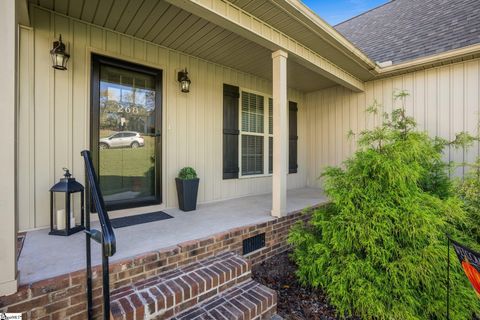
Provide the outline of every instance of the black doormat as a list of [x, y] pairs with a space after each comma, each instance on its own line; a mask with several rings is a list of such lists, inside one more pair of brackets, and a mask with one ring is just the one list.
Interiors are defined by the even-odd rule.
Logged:
[[159, 212], [154, 212], [143, 214], [124, 217], [112, 219], [111, 222], [113, 228], [121, 228], [140, 224], [169, 219], [173, 217], [162, 211], [157, 211]]

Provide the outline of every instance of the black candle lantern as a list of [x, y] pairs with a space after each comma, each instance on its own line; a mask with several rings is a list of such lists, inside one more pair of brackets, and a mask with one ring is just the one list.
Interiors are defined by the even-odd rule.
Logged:
[[[50, 189], [50, 224], [51, 228], [50, 235], [55, 235], [68, 236], [84, 229], [84, 187], [74, 179], [67, 168], [62, 168], [65, 172], [64, 177]], [[75, 203], [80, 204], [80, 222], [75, 221]]]

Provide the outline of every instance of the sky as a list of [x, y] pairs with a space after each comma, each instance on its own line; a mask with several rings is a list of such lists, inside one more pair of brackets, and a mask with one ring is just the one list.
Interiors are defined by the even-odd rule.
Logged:
[[325, 20], [332, 25], [335, 25], [346, 20], [371, 9], [388, 2], [388, 0], [303, 0], [303, 2]]

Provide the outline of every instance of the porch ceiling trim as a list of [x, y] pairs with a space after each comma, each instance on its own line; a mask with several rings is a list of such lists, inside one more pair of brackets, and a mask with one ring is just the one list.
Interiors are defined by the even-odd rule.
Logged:
[[364, 91], [364, 82], [349, 73], [336, 65], [313, 50], [290, 37], [249, 13], [226, 1], [222, 0], [165, 0], [168, 2], [191, 13], [204, 18], [224, 28], [273, 51], [280, 50], [285, 50], [297, 62], [329, 79], [350, 89], [357, 92]]
[[30, 25], [30, 19], [28, 7], [28, 0], [17, 0], [16, 2], [15, 0], [17, 19], [18, 23], [21, 25], [29, 27]]

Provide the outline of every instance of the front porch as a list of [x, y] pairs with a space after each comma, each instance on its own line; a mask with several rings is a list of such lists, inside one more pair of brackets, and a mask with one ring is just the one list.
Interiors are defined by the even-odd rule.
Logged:
[[[84, 164], [79, 154], [83, 150], [91, 150], [100, 182], [108, 181], [101, 187], [115, 185], [103, 195], [133, 195], [127, 199], [110, 197], [108, 205], [140, 195], [157, 207], [143, 212], [165, 211], [172, 219], [116, 229], [117, 252], [110, 260], [110, 289], [117, 289], [208, 258], [214, 258], [223, 252], [232, 252], [254, 264], [288, 249], [287, 239], [290, 227], [297, 221], [308, 219], [298, 211], [327, 202], [321, 190], [308, 188], [318, 175], [309, 171], [309, 159], [313, 145], [308, 128], [306, 93], [339, 85], [360, 92], [369, 73], [357, 66], [350, 72], [350, 48], [338, 48], [327, 35], [317, 37], [324, 31], [321, 21], [308, 19], [308, 9], [302, 5], [285, 2], [283, 7], [267, 1], [263, 5], [267, 16], [261, 15], [244, 1], [181, 1], [159, 0], [140, 2], [136, 0], [76, 2], [61, 0], [50, 2], [28, 0], [23, 11], [30, 19], [18, 29], [19, 71], [8, 80], [19, 85], [17, 127], [11, 141], [18, 141], [18, 148], [12, 148], [18, 159], [11, 159], [8, 169], [18, 168], [14, 180], [17, 191], [11, 193], [15, 203], [1, 228], [13, 238], [18, 231], [28, 231], [17, 265], [15, 261], [15, 244], [6, 243], [7, 257], [0, 273], [4, 275], [0, 307], [10, 312], [22, 312], [29, 318], [84, 319], [86, 310], [85, 235], [80, 233], [64, 238], [49, 236], [46, 228], [50, 223], [48, 190], [63, 174], [63, 167], [69, 168], [79, 182], [86, 186]], [[178, 207], [175, 180], [180, 168], [192, 166], [200, 177], [197, 212], [185, 213], [173, 208]], [[71, 56], [66, 70], [53, 69], [49, 52], [60, 34]], [[101, 268], [97, 267], [93, 273], [95, 314], [101, 314]], [[264, 234], [264, 246], [243, 257], [243, 241]], [[99, 146], [102, 141], [124, 137], [128, 133], [142, 140], [129, 144]], [[189, 91], [180, 91], [178, 74], [188, 70], [192, 85]], [[111, 218], [138, 213], [145, 208], [138, 206], [129, 211], [111, 212]], [[100, 265], [100, 246], [93, 244], [92, 250], [93, 265]], [[123, 203], [118, 208], [133, 208], [132, 203]], [[16, 88], [5, 88], [6, 93], [17, 93]], [[289, 10], [298, 10], [300, 17], [293, 16]], [[17, 9], [8, 7], [10, 13], [15, 14]]]
[[[271, 205], [271, 194], [258, 195], [199, 205], [197, 210], [192, 212], [183, 212], [178, 209], [163, 210], [174, 218], [122, 228], [115, 229], [117, 240], [117, 253], [110, 259], [113, 263], [147, 253], [157, 251], [190, 241], [207, 238], [214, 235], [237, 228], [261, 224], [276, 219], [270, 215]], [[68, 237], [49, 236], [47, 229], [28, 232], [24, 244], [18, 263], [20, 274], [19, 284], [24, 285], [81, 270], [85, 268], [85, 235], [81, 232]], [[302, 188], [287, 191], [287, 209], [290, 214], [308, 208], [318, 206], [328, 201], [321, 190], [312, 188]], [[101, 263], [100, 245], [92, 244], [92, 265], [97, 265]], [[100, 229], [98, 222], [94, 222], [92, 228]], [[118, 214], [113, 213], [110, 218], [115, 218]]]

